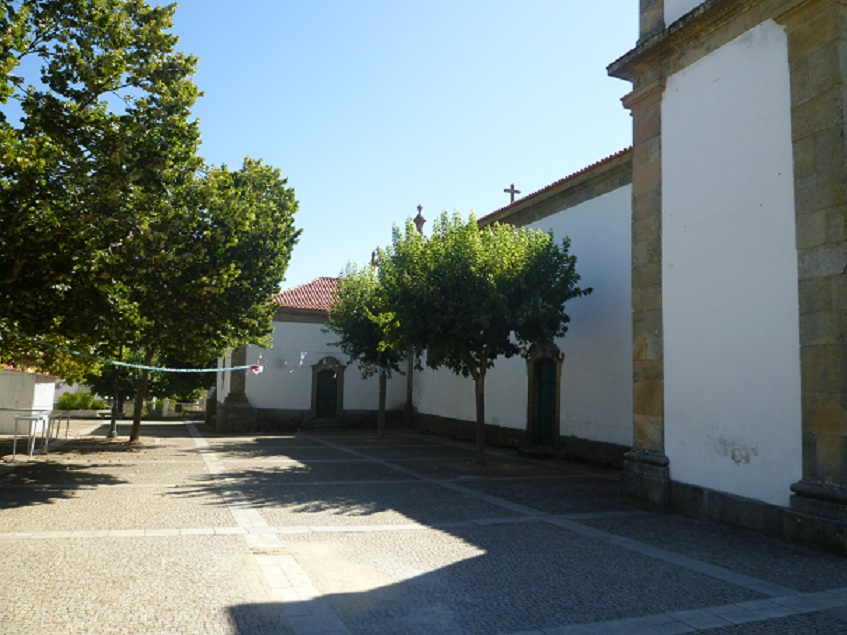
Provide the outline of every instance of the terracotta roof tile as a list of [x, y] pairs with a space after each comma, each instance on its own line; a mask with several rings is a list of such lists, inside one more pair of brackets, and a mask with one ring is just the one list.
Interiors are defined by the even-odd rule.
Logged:
[[525, 204], [530, 199], [540, 196], [549, 191], [559, 187], [576, 178], [591, 172], [624, 155], [631, 153], [632, 147], [628, 147], [579, 170], [571, 174], [528, 195], [516, 200], [508, 205], [484, 216], [477, 221], [481, 224], [484, 224], [492, 217], [507, 213], [510, 208]]
[[334, 300], [337, 287], [338, 279], [333, 277], [319, 277], [309, 282], [273, 295], [274, 299], [280, 308], [326, 312], [330, 309]]

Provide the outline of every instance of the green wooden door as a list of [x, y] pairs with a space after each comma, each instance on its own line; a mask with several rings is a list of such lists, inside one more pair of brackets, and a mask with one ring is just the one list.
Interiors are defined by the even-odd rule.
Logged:
[[316, 418], [336, 418], [337, 396], [337, 380], [336, 373], [329, 369], [325, 369], [318, 372], [316, 380]]
[[546, 359], [538, 363], [538, 419], [537, 443], [541, 446], [551, 447], [555, 445], [558, 426], [556, 415], [556, 401], [558, 389], [556, 378], [557, 365], [554, 360]]

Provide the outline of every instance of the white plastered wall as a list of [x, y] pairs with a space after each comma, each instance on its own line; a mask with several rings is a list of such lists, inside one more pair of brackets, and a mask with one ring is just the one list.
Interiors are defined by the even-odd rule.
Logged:
[[571, 320], [566, 337], [557, 343], [565, 355], [562, 373], [560, 434], [628, 446], [632, 445], [632, 334], [631, 311], [631, 186], [625, 186], [535, 223], [529, 227], [549, 232], [559, 241], [565, 234], [571, 238], [571, 253], [577, 256], [577, 271], [581, 276], [580, 286], [594, 288], [592, 295], [572, 300], [567, 306]]
[[[378, 406], [378, 380], [376, 376], [363, 379], [356, 363], [351, 364], [349, 358], [331, 343], [339, 340], [336, 334], [323, 332], [324, 325], [312, 323], [274, 322], [273, 346], [268, 349], [252, 346], [248, 347], [246, 364], [256, 363], [261, 353], [262, 374], [247, 374], [245, 391], [251, 406], [262, 409], [308, 410], [311, 406], [313, 372], [312, 367], [325, 357], [333, 357], [345, 367], [343, 410], [376, 410]], [[388, 381], [386, 408], [390, 410], [403, 409], [405, 402], [405, 378], [397, 374]]]
[[783, 505], [788, 503], [790, 484], [801, 477], [799, 336], [789, 81], [786, 37], [781, 27], [769, 20], [668, 79], [662, 103], [663, 261], [663, 290], [665, 377], [665, 447], [672, 479]]
[[[592, 295], [575, 299], [568, 303], [568, 312], [571, 317], [567, 336], [556, 343], [565, 354], [562, 376], [560, 435], [631, 446], [632, 436], [631, 290], [630, 285], [631, 242], [630, 227], [631, 187], [626, 186], [534, 223], [530, 227], [552, 232], [557, 241], [568, 235], [571, 239], [571, 252], [577, 256], [577, 271], [583, 277], [579, 285], [595, 287]], [[527, 365], [523, 358], [501, 359], [489, 371], [486, 381], [486, 422], [512, 429], [525, 429], [527, 424]], [[471, 379], [459, 377], [445, 369], [424, 371], [415, 381], [415, 402], [418, 412], [469, 421], [475, 420], [474, 386]]]
[[55, 386], [55, 380], [51, 377], [32, 373], [0, 369], [0, 407], [9, 411], [0, 411], [0, 434], [13, 434], [15, 426], [14, 415], [30, 414], [26, 411], [37, 410], [44, 411], [53, 409]]

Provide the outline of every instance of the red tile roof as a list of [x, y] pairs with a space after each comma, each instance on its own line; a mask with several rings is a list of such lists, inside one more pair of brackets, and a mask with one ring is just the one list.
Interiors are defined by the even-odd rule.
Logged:
[[481, 224], [485, 224], [492, 217], [507, 214], [510, 209], [514, 207], [522, 206], [530, 199], [538, 197], [567, 183], [591, 172], [625, 155], [631, 153], [633, 147], [628, 147], [579, 170], [543, 188], [514, 201], [508, 205], [484, 216], [477, 221]]
[[309, 282], [273, 295], [279, 307], [286, 309], [292, 309], [324, 312], [328, 312], [334, 302], [338, 279], [333, 277], [319, 277]]

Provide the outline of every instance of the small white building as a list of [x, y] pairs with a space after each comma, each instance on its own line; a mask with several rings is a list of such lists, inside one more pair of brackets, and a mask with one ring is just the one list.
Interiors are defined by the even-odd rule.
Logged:
[[43, 374], [19, 370], [4, 366], [0, 371], [0, 434], [14, 434], [15, 414], [27, 414], [33, 411], [49, 411], [53, 409], [55, 388], [55, 378]]
[[[337, 285], [337, 278], [319, 277], [310, 282], [274, 295], [278, 309], [273, 321], [272, 346], [266, 349], [252, 345], [235, 352], [219, 362], [221, 368], [257, 363], [262, 365], [263, 373], [253, 374], [242, 371], [218, 372], [216, 388], [217, 400], [216, 429], [220, 431], [297, 429], [317, 422], [332, 422], [345, 425], [360, 425], [375, 422], [378, 403], [378, 381], [377, 377], [363, 378], [355, 362], [351, 362], [334, 343], [339, 336], [327, 331], [326, 322]], [[389, 380], [386, 407], [389, 413], [389, 423], [402, 417], [406, 396], [405, 378], [396, 376]]]

